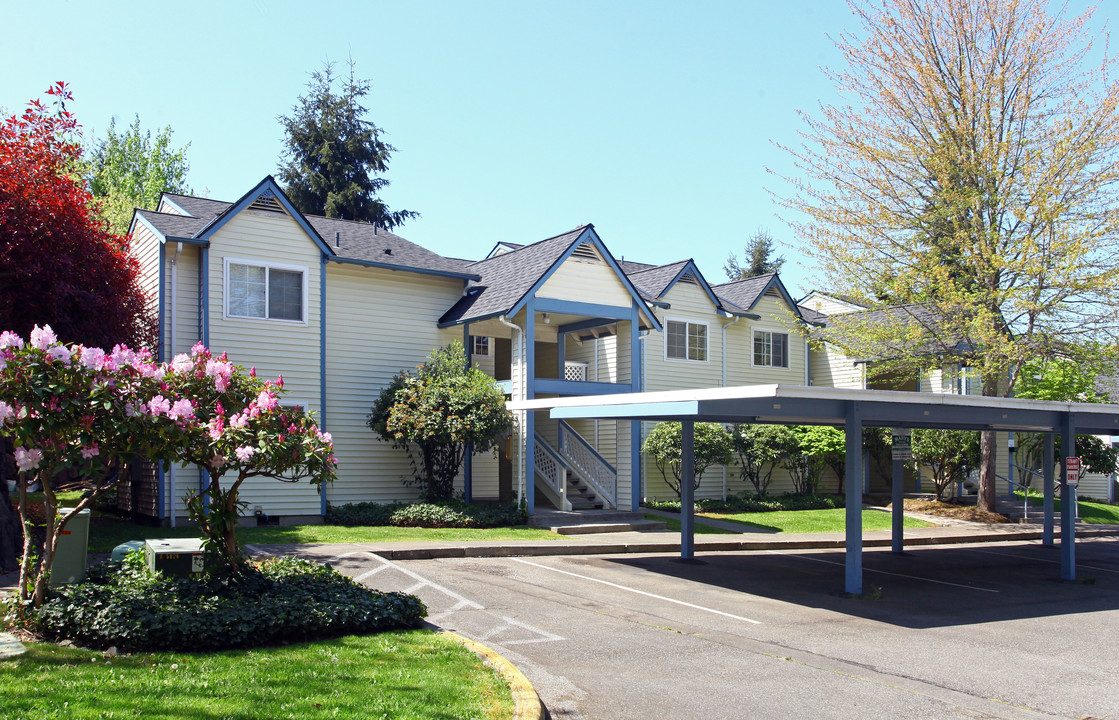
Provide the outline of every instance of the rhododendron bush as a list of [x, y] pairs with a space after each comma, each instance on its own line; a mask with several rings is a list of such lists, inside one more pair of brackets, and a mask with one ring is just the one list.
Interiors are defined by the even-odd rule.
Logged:
[[[150, 353], [117, 345], [112, 351], [60, 343], [50, 327], [35, 327], [27, 341], [11, 331], [0, 334], [0, 432], [13, 440], [19, 474], [19, 511], [25, 531], [19, 599], [42, 604], [60, 532], [75, 514], [91, 505], [99, 495], [114, 486], [129, 464], [144, 458], [165, 462], [197, 464], [208, 471], [211, 481], [203, 496], [189, 499], [191, 514], [219, 558], [236, 567], [242, 561], [235, 537], [236, 520], [244, 504], [237, 499], [240, 486], [248, 477], [263, 476], [289, 481], [308, 479], [317, 486], [333, 480], [336, 464], [329, 435], [321, 433], [306, 411], [281, 406], [282, 381], [264, 381], [200, 345], [166, 363], [156, 363]], [[29, 485], [42, 485], [47, 521], [41, 568], [36, 568], [26, 498]], [[51, 481], [62, 471], [84, 477], [93, 490], [74, 507], [61, 514]]]

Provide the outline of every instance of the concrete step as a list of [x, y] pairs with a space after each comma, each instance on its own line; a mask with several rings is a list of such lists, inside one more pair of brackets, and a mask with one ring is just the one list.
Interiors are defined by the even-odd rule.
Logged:
[[630, 522], [600, 523], [592, 523], [572, 525], [549, 527], [550, 531], [563, 535], [572, 535], [639, 531], [662, 531], [666, 529], [666, 522], [645, 520]]

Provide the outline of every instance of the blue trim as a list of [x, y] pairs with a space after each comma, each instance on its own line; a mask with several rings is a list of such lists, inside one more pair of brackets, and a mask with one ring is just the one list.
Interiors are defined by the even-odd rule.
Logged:
[[[525, 344], [525, 385], [526, 399], [534, 399], [536, 390], [535, 363], [535, 298], [531, 295], [525, 304], [526, 315], [524, 332]], [[526, 473], [526, 506], [528, 515], [532, 516], [535, 512], [535, 464], [534, 460], [535, 446], [535, 415], [534, 411], [527, 411], [525, 429], [526, 437], [525, 469]]]
[[476, 316], [472, 316], [468, 318], [460, 318], [450, 321], [442, 321], [436, 324], [439, 329], [444, 329], [467, 323], [476, 323], [504, 315], [504, 311], [497, 311], [486, 315]]
[[[328, 259], [325, 254], [321, 256], [320, 267], [320, 397], [319, 425], [321, 429], [326, 430], [327, 414], [327, 379], [326, 375], [327, 361], [327, 275], [326, 270]], [[328, 506], [327, 487], [324, 483], [319, 485], [320, 495], [320, 514], [325, 517]]]
[[200, 249], [200, 267], [201, 301], [200, 307], [201, 319], [201, 341], [208, 349], [210, 345], [210, 300], [209, 277], [209, 250], [207, 246]]
[[318, 247], [324, 255], [332, 256], [335, 254], [314, 228], [309, 223], [304, 216], [291, 202], [272, 176], [269, 175], [259, 182], [256, 186], [228, 208], [204, 226], [199, 232], [195, 233], [195, 237], [202, 239], [208, 239], [236, 215], [248, 207], [262, 195], [270, 192]]
[[165, 192], [161, 194], [160, 203], [166, 202], [179, 211], [184, 217], [197, 217], [190, 213], [181, 206], [169, 198]]
[[695, 400], [658, 402], [618, 405], [604, 405], [580, 407], [558, 407], [550, 409], [551, 418], [574, 419], [604, 419], [619, 418], [626, 419], [638, 416], [661, 419], [696, 417], [699, 411], [699, 402]]
[[[631, 511], [640, 512], [641, 487], [642, 483], [641, 470], [641, 421], [632, 421], [630, 429], [631, 437], [630, 489], [631, 499]], [[630, 330], [631, 340], [631, 384], [636, 392], [642, 392], [642, 364], [639, 319], [639, 310], [635, 301], [632, 307]]]
[[[605, 458], [588, 442], [573, 429], [572, 426], [562, 419], [557, 419], [558, 424], [565, 428], [565, 432], [575, 436], [580, 439], [575, 441], [588, 450], [602, 463], [612, 470], [616, 472], [616, 468]], [[566, 444], [563, 441], [563, 436], [561, 435], [561, 441], [560, 445], [561, 451]], [[565, 468], [567, 461], [563, 461]]]
[[689, 271], [693, 273], [699, 284], [705, 292], [713, 305], [717, 308], [722, 308], [722, 305], [693, 260], [689, 259], [673, 279], [670, 281], [659, 295], [659, 297], [664, 297]]
[[[648, 309], [648, 307], [637, 289], [622, 270], [591, 225], [588, 225], [552, 265], [532, 286], [505, 314], [511, 317], [515, 315], [529, 303], [530, 299], [535, 298], [535, 294], [558, 269], [574, 252], [577, 248], [585, 242], [589, 242], [596, 247], [632, 297], [633, 301]], [[648, 310], [647, 315], [653, 327], [658, 330], [662, 329], [659, 322], [652, 312]], [[551, 311], [544, 308], [537, 308], [541, 311]]]
[[[338, 256], [332, 256], [330, 260], [338, 263], [347, 264], [398, 271], [475, 281], [480, 280], [480, 276], [473, 274], [408, 266]], [[458, 321], [439, 326], [444, 327], [458, 324]], [[468, 322], [475, 322], [483, 318], [471, 318]], [[499, 315], [503, 313], [495, 313]]]
[[681, 558], [686, 560], [694, 558], [694, 488], [695, 466], [694, 437], [694, 420], [686, 420], [681, 422], [681, 459], [680, 484], [681, 508], [680, 512], [681, 534]]
[[157, 303], [158, 325], [158, 339], [156, 351], [156, 358], [158, 362], [165, 362], [165, 354], [164, 347], [166, 342], [165, 329], [166, 320], [165, 315], [166, 304], [165, 271], [166, 259], [165, 244], [160, 243], [158, 250], [158, 298]]
[[562, 334], [573, 332], [580, 330], [600, 327], [611, 324], [617, 320], [611, 318], [593, 318], [557, 326], [557, 331]]
[[578, 396], [607, 395], [634, 392], [638, 391], [628, 383], [614, 383], [583, 381], [571, 381], [548, 378], [537, 378], [534, 387], [535, 391], [539, 393], [567, 396]]
[[1043, 514], [1044, 512], [1042, 545], [1050, 546], [1054, 545], [1054, 472], [1055, 458], [1054, 437], [1053, 433], [1045, 433], [1043, 449]]
[[158, 519], [163, 520], [166, 516], [165, 506], [166, 502], [165, 474], [162, 462], [157, 461], [157, 482], [158, 510], [157, 515]]
[[774, 273], [767, 285], [762, 289], [747, 310], [753, 310], [765, 295], [770, 288], [776, 287], [785, 301], [790, 307], [796, 316], [802, 320], [804, 319], [800, 312], [799, 307], [788, 292], [778, 274]]
[[534, 298], [533, 306], [536, 312], [545, 312], [587, 315], [618, 320], [630, 320], [632, 312], [632, 307], [620, 306], [613, 306], [601, 304], [545, 298]]
[[557, 338], [558, 374], [559, 378], [564, 378], [566, 374], [565, 369], [566, 343], [566, 334], [562, 332], [557, 332]]
[[1062, 418], [1061, 429], [1061, 456], [1060, 461], [1061, 479], [1061, 535], [1060, 539], [1061, 575], [1062, 580], [1070, 581], [1076, 579], [1075, 554], [1075, 532], [1076, 504], [1073, 499], [1074, 489], [1067, 481], [1067, 458], [1076, 455], [1076, 430], [1071, 415], [1066, 415]]

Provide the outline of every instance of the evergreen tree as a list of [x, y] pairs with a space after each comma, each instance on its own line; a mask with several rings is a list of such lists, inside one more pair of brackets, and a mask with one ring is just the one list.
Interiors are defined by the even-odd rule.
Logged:
[[744, 247], [743, 260], [740, 264], [737, 256], [732, 252], [728, 257], [724, 269], [729, 279], [733, 281], [779, 271], [785, 260], [779, 256], [774, 258], [775, 246], [775, 240], [766, 228], [759, 228]]
[[392, 211], [376, 195], [390, 183], [381, 175], [387, 171], [389, 159], [395, 148], [381, 139], [381, 129], [365, 118], [367, 110], [360, 102], [371, 90], [371, 81], [356, 79], [352, 61], [348, 79], [341, 80], [341, 87], [335, 91], [336, 77], [333, 63], [327, 62], [321, 71], [312, 73], [306, 94], [299, 97], [291, 115], [279, 118], [286, 134], [285, 145], [278, 176], [291, 200], [301, 212], [329, 217], [369, 222], [391, 230], [419, 214], [408, 210]]

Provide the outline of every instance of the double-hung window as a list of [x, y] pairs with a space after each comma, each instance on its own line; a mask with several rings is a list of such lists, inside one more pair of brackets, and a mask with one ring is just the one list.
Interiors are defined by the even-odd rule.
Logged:
[[306, 322], [306, 274], [305, 269], [226, 260], [226, 313], [229, 317], [266, 319], [302, 322]]
[[785, 368], [789, 367], [789, 334], [762, 330], [754, 330], [753, 337], [754, 342], [753, 355], [753, 365], [759, 366]]
[[668, 320], [666, 324], [666, 357], [670, 359], [679, 359], [706, 362], [708, 357], [708, 342], [707, 325], [703, 323], [696, 323]]
[[490, 356], [490, 350], [489, 337], [485, 336], [471, 336], [471, 344], [472, 342], [471, 353], [473, 356], [486, 357]]

